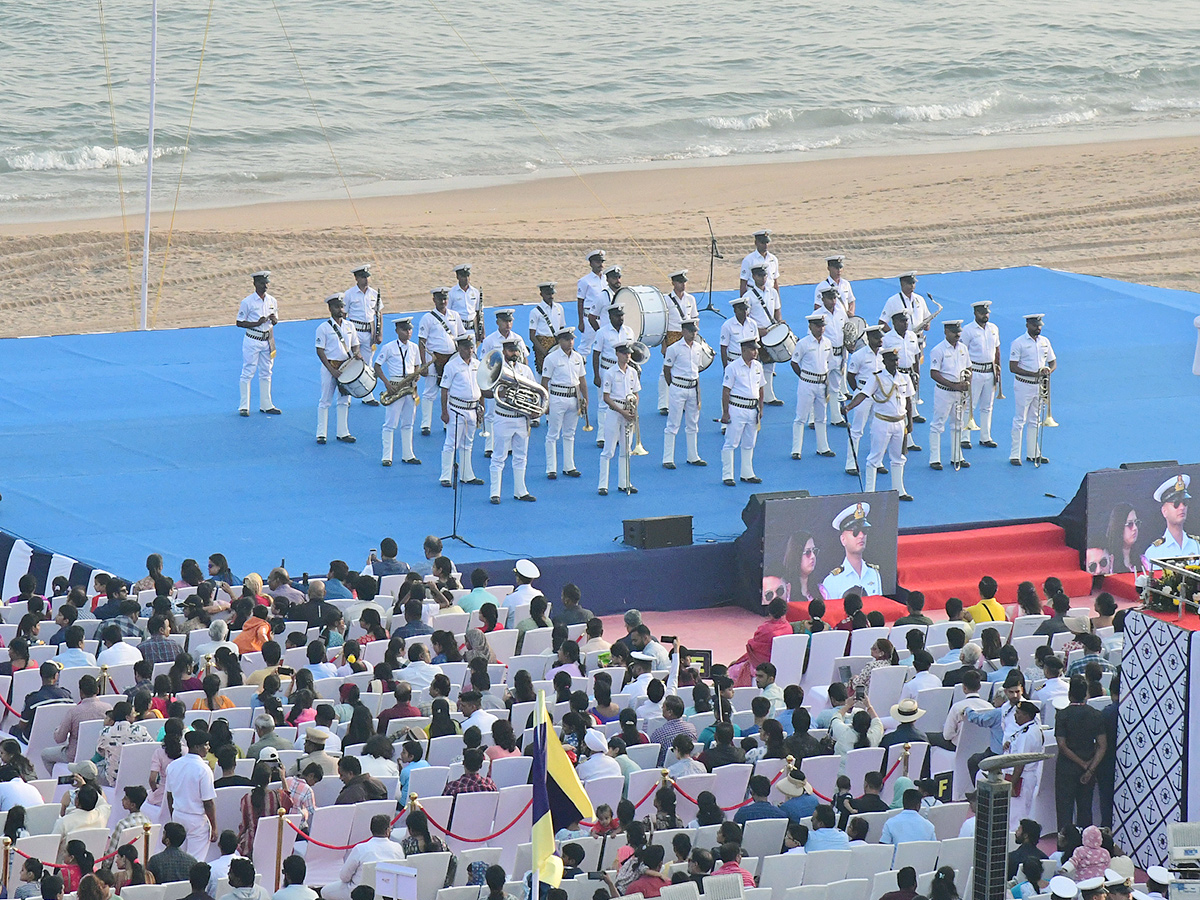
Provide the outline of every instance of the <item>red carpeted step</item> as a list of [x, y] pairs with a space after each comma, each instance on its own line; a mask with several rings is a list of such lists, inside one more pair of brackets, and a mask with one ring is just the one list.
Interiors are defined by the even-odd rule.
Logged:
[[1110, 593], [1116, 598], [1128, 600], [1136, 602], [1140, 600], [1135, 587], [1135, 574], [1123, 574], [1121, 575], [1109, 575], [1104, 577], [1102, 590]]
[[1017, 585], [1024, 580], [1039, 586], [1050, 575], [1060, 577], [1069, 596], [1083, 596], [1091, 591], [1091, 575], [1079, 569], [1079, 553], [1065, 545], [1063, 530], [1052, 523], [1035, 524], [900, 536], [898, 551], [898, 582], [905, 589], [923, 591], [928, 609], [942, 609], [948, 597], [957, 596], [969, 605], [978, 598], [977, 585], [982, 575], [992, 575], [1000, 585], [997, 597], [1003, 604], [1015, 604]]

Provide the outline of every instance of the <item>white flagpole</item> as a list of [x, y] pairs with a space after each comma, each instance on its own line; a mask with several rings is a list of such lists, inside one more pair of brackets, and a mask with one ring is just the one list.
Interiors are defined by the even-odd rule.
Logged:
[[152, 0], [151, 21], [150, 96], [147, 153], [147, 173], [141, 285], [140, 330], [148, 330], [148, 275], [150, 244], [151, 191], [153, 174], [155, 114], [156, 71], [157, 20], [158, 14], [158, 0]]

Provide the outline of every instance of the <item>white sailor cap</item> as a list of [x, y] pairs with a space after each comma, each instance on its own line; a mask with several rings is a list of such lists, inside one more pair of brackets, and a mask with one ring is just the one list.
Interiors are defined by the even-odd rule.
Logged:
[[465, 272], [470, 273], [472, 267], [471, 263], [467, 262], [463, 262], [455, 265], [454, 270], [455, 273]]
[[1027, 321], [1032, 320], [1040, 320], [1044, 318], [1044, 314], [1040, 313], [1035, 313], [1033, 314], [1027, 314], [1022, 317]]
[[1103, 876], [1096, 876], [1078, 881], [1076, 885], [1080, 891], [1093, 891], [1101, 889], [1104, 887], [1105, 880]]
[[881, 334], [883, 331], [883, 325], [876, 324], [867, 327], [864, 332], [865, 335], [876, 334]]
[[470, 332], [465, 332], [457, 336], [456, 341], [457, 344], [474, 344], [474, 335]]
[[978, 300], [971, 304], [972, 308], [985, 307], [989, 307], [992, 305], [992, 301], [988, 300]]
[[917, 280], [917, 275], [916, 271], [908, 271], [900, 274], [898, 278], [900, 282], [911, 281], [915, 283]]
[[832, 524], [834, 529], [839, 532], [851, 529], [856, 526], [866, 529], [872, 527], [866, 517], [870, 511], [870, 504], [865, 502], [857, 502], [845, 508], [834, 517]]
[[761, 229], [753, 233], [753, 237], [757, 240], [761, 240], [768, 243], [770, 243], [772, 231], [769, 229]]
[[412, 317], [400, 317], [394, 320], [394, 325], [397, 327], [403, 327], [411, 329], [412, 325]]
[[431, 293], [435, 296], [440, 295], [449, 295], [449, 287], [443, 286], [439, 286], [431, 289]]
[[616, 313], [623, 316], [625, 311], [623, 303], [616, 302], [610, 305], [608, 309], [609, 314]]
[[834, 296], [838, 295], [839, 291], [837, 287], [833, 285], [826, 285], [821, 290], [821, 294], [822, 298], [829, 296]]
[[589, 261], [597, 256], [603, 259], [606, 255], [605, 250], [598, 248], [592, 250], [587, 253], [586, 258]]
[[564, 338], [573, 338], [575, 334], [575, 328], [572, 326], [568, 326], [559, 330], [556, 334], [556, 338], [560, 340]]
[[1119, 872], [1111, 868], [1106, 868], [1104, 875], [1104, 883], [1106, 887], [1117, 887], [1126, 885], [1126, 877]]
[[371, 273], [371, 267], [370, 263], [363, 263], [352, 269], [352, 274], [356, 276], [361, 274], [369, 277]]
[[1189, 499], [1190, 476], [1186, 474], [1179, 474], [1166, 480], [1155, 490], [1153, 497], [1156, 502], [1174, 502]]
[[765, 262], [761, 262], [755, 264], [751, 266], [751, 272], [761, 272], [765, 274], [769, 268], [768, 264]]
[[684, 268], [671, 272], [669, 276], [672, 281], [680, 281], [687, 282], [688, 269]]
[[806, 316], [806, 321], [811, 323], [818, 322], [824, 325], [825, 321], [825, 315], [819, 312], [815, 312]]
[[698, 330], [698, 320], [693, 318], [688, 318], [681, 320], [681, 328], [684, 328], [692, 330]]
[[614, 274], [619, 277], [622, 275], [622, 269], [620, 265], [612, 265], [603, 270], [603, 275], [607, 277]]
[[908, 321], [910, 317], [908, 311], [903, 309], [895, 311], [891, 316], [892, 320], [898, 318], [896, 317], [901, 317], [907, 321]]
[[556, 281], [545, 281], [538, 284], [539, 291], [544, 291], [548, 290], [554, 292], [556, 288]]
[[948, 329], [961, 330], [963, 320], [959, 319], [950, 319], [943, 322], [944, 329]]
[[496, 310], [495, 315], [496, 319], [503, 319], [508, 321], [512, 321], [514, 317], [514, 309], [508, 308]]
[[328, 295], [325, 299], [326, 304], [329, 305], [335, 302], [343, 302], [343, 294], [339, 292]]
[[1051, 878], [1049, 885], [1049, 890], [1052, 896], [1064, 900], [1071, 900], [1077, 895], [1078, 891], [1076, 883], [1069, 877], [1062, 875], [1058, 875]]
[[531, 560], [525, 559], [519, 559], [514, 566], [514, 573], [524, 578], [533, 579], [540, 577], [540, 570]]
[[514, 333], [516, 332], [511, 332], [507, 337], [502, 338], [501, 345], [505, 347], [520, 347], [520, 337]]
[[1166, 885], [1176, 881], [1175, 876], [1166, 868], [1160, 865], [1148, 867], [1145, 871], [1149, 880], [1159, 884]]
[[825, 259], [826, 263], [832, 265], [836, 265], [840, 267], [844, 264], [845, 256], [838, 254], [827, 256]]
[[1153, 900], [1148, 893], [1136, 889], [1131, 891], [1131, 897], [1135, 900]]
[[631, 355], [632, 351], [632, 345], [628, 342], [622, 342], [614, 348], [616, 353], [620, 354]]
[[640, 651], [633, 651], [630, 655], [633, 660], [650, 663], [654, 663], [656, 659], [653, 655]]
[[748, 306], [748, 300], [743, 296], [732, 298], [731, 302], [731, 306], [735, 307], [740, 306]]
[[271, 272], [268, 270], [262, 270], [253, 272], [251, 276], [253, 280], [263, 280], [265, 281], [270, 279]]

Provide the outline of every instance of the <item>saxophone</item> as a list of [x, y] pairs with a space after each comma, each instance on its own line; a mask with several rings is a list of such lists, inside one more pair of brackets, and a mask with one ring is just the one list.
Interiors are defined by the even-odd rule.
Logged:
[[391, 387], [380, 395], [380, 405], [387, 406], [408, 395], [416, 396], [417, 391], [417, 381], [428, 373], [431, 364], [427, 363], [412, 373], [390, 381]]

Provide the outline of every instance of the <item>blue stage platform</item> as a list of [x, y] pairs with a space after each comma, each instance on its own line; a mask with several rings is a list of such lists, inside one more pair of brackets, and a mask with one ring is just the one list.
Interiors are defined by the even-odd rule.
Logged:
[[[265, 571], [286, 556], [290, 571], [318, 573], [335, 557], [359, 566], [384, 535], [396, 537], [406, 557], [418, 556], [423, 535], [449, 533], [451, 493], [437, 484], [441, 434], [415, 440], [424, 466], [379, 466], [382, 410], [353, 405], [350, 422], [358, 444], [314, 443], [318, 370], [312, 347], [315, 321], [280, 325], [274, 396], [284, 416], [240, 418], [236, 413], [241, 334], [235, 327], [0, 340], [0, 494], [0, 530], [136, 578], [148, 552], [161, 551], [173, 573], [183, 558], [224, 552], [236, 572]], [[942, 318], [970, 318], [969, 301], [991, 298], [1005, 357], [1027, 311], [1042, 312], [1060, 363], [1053, 390], [1054, 415], [1062, 427], [1046, 432], [1049, 466], [1013, 468], [1007, 462], [1012, 400], [998, 402], [993, 433], [1001, 448], [970, 450], [971, 470], [932, 472], [924, 452], [911, 456], [905, 482], [917, 502], [901, 505], [901, 528], [1056, 515], [1087, 471], [1131, 460], [1197, 457], [1196, 380], [1191, 371], [1200, 295], [1035, 268], [924, 275], [918, 286], [946, 304]], [[481, 549], [447, 546], [456, 561], [597, 554], [621, 549], [622, 519], [673, 514], [693, 515], [696, 542], [729, 541], [743, 530], [740, 515], [752, 487], [726, 488], [720, 484], [719, 364], [704, 374], [701, 449], [709, 467], [660, 468], [663, 419], [654, 412], [654, 378], [644, 379], [642, 433], [649, 456], [634, 459], [635, 497], [596, 495], [597, 450], [588, 434], [578, 433], [579, 479], [544, 480], [544, 429], [532, 432], [529, 484], [537, 504], [515, 503], [506, 471], [504, 504], [489, 505], [487, 487], [465, 487], [459, 531]], [[858, 481], [843, 473], [844, 429], [829, 430], [838, 459], [819, 459], [809, 432], [802, 463], [789, 460], [795, 377], [782, 366], [775, 385], [786, 406], [768, 409], [755, 460], [765, 491], [805, 489], [817, 494], [858, 490]], [[876, 280], [855, 283], [859, 312], [873, 322], [896, 282]], [[812, 285], [784, 288], [785, 315], [798, 331], [812, 304]], [[702, 333], [716, 347], [721, 320], [704, 312]], [[476, 443], [476, 472], [488, 477], [481, 442]], [[917, 426], [917, 441], [927, 449], [927, 426]], [[713, 295], [724, 312], [733, 293]]]

